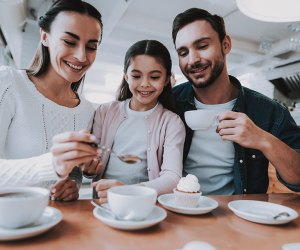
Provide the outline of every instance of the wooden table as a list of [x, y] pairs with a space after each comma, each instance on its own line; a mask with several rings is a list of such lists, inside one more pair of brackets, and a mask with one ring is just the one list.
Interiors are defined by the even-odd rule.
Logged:
[[173, 213], [169, 211], [166, 219], [154, 227], [138, 231], [124, 231], [111, 228], [105, 225], [94, 217], [92, 213], [93, 207], [88, 200], [82, 200], [68, 203], [50, 202], [50, 206], [56, 207], [62, 211], [64, 217], [63, 221], [46, 233], [36, 237], [24, 240], [12, 242], [0, 242], [0, 250], [11, 249], [41, 250], [88, 249], [102, 249], [106, 250], [123, 249], [134, 249], [169, 250], [180, 249], [188, 242], [192, 240], [200, 240], [208, 242], [213, 245], [218, 249], [223, 250], [247, 249], [280, 250], [283, 244], [294, 242], [300, 242], [300, 217], [293, 221], [287, 224], [274, 226], [257, 224], [242, 219], [236, 216], [228, 209], [227, 205], [229, 201], [241, 199], [251, 199], [267, 201], [288, 206], [296, 210], [300, 213], [300, 194], [271, 194], [267, 195], [246, 195], [224, 196], [210, 196], [219, 202], [219, 207], [209, 214], [192, 216]]
[[267, 192], [268, 193], [293, 193], [293, 191], [292, 191], [286, 187], [278, 180], [276, 175], [276, 171], [274, 167], [270, 162], [269, 165], [268, 170], [269, 182], [269, 186]]

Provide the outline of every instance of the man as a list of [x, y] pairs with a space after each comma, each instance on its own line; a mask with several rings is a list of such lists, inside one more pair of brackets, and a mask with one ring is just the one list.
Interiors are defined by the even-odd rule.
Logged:
[[226, 58], [231, 49], [231, 41], [225, 30], [224, 20], [219, 16], [211, 14], [205, 10], [192, 8], [176, 16], [173, 23], [172, 37], [179, 59], [179, 65], [188, 82], [175, 87], [174, 92], [179, 114], [184, 121], [184, 111], [199, 109], [209, 109], [218, 112], [219, 126], [213, 129], [192, 131], [185, 122], [187, 134], [184, 151], [184, 170], [183, 175], [190, 173], [196, 175], [200, 181], [203, 194], [219, 194], [266, 193], [268, 186], [268, 166], [269, 160], [276, 169], [279, 180], [291, 190], [300, 191], [300, 130], [290, 115], [288, 110], [276, 102], [259, 93], [242, 86], [238, 80], [227, 73]]

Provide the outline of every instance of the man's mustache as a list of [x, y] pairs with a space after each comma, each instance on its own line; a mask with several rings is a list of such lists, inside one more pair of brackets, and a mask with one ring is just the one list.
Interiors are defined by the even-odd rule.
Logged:
[[205, 64], [203, 63], [198, 62], [194, 63], [194, 64], [189, 66], [188, 69], [188, 71], [193, 70], [200, 68], [203, 68], [208, 66], [210, 64], [206, 63]]

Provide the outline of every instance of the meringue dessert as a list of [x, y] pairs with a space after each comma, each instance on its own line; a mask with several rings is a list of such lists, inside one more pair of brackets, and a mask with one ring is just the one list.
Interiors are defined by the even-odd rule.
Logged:
[[198, 206], [199, 204], [199, 199], [202, 193], [201, 191], [200, 193], [200, 185], [198, 179], [195, 175], [189, 174], [185, 177], [182, 177], [179, 182], [177, 186], [173, 191], [175, 195], [175, 200], [178, 205], [185, 207], [189, 207], [194, 208]]

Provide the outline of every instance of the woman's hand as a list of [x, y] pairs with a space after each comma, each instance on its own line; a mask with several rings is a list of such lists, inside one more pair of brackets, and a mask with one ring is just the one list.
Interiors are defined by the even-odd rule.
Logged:
[[50, 191], [51, 193], [51, 198], [55, 200], [64, 201], [68, 201], [77, 200], [79, 197], [79, 189], [77, 184], [75, 180], [68, 178], [67, 179], [61, 180], [57, 182], [52, 186]]
[[94, 160], [92, 159], [96, 159], [100, 156], [97, 152], [97, 148], [92, 147], [87, 143], [94, 142], [96, 140], [95, 136], [90, 134], [87, 130], [83, 130], [79, 132], [67, 132], [57, 135], [53, 137], [53, 145], [51, 149], [52, 154], [53, 158], [54, 167], [57, 173], [61, 177], [66, 177], [72, 170], [75, 166], [79, 166], [83, 164], [89, 163]]
[[96, 182], [92, 183], [93, 189], [94, 187], [97, 193], [98, 197], [97, 203], [101, 204], [106, 203], [107, 203], [107, 190], [112, 187], [116, 186], [120, 186], [125, 184], [121, 182], [116, 180], [100, 179], [102, 180], [100, 180]]

